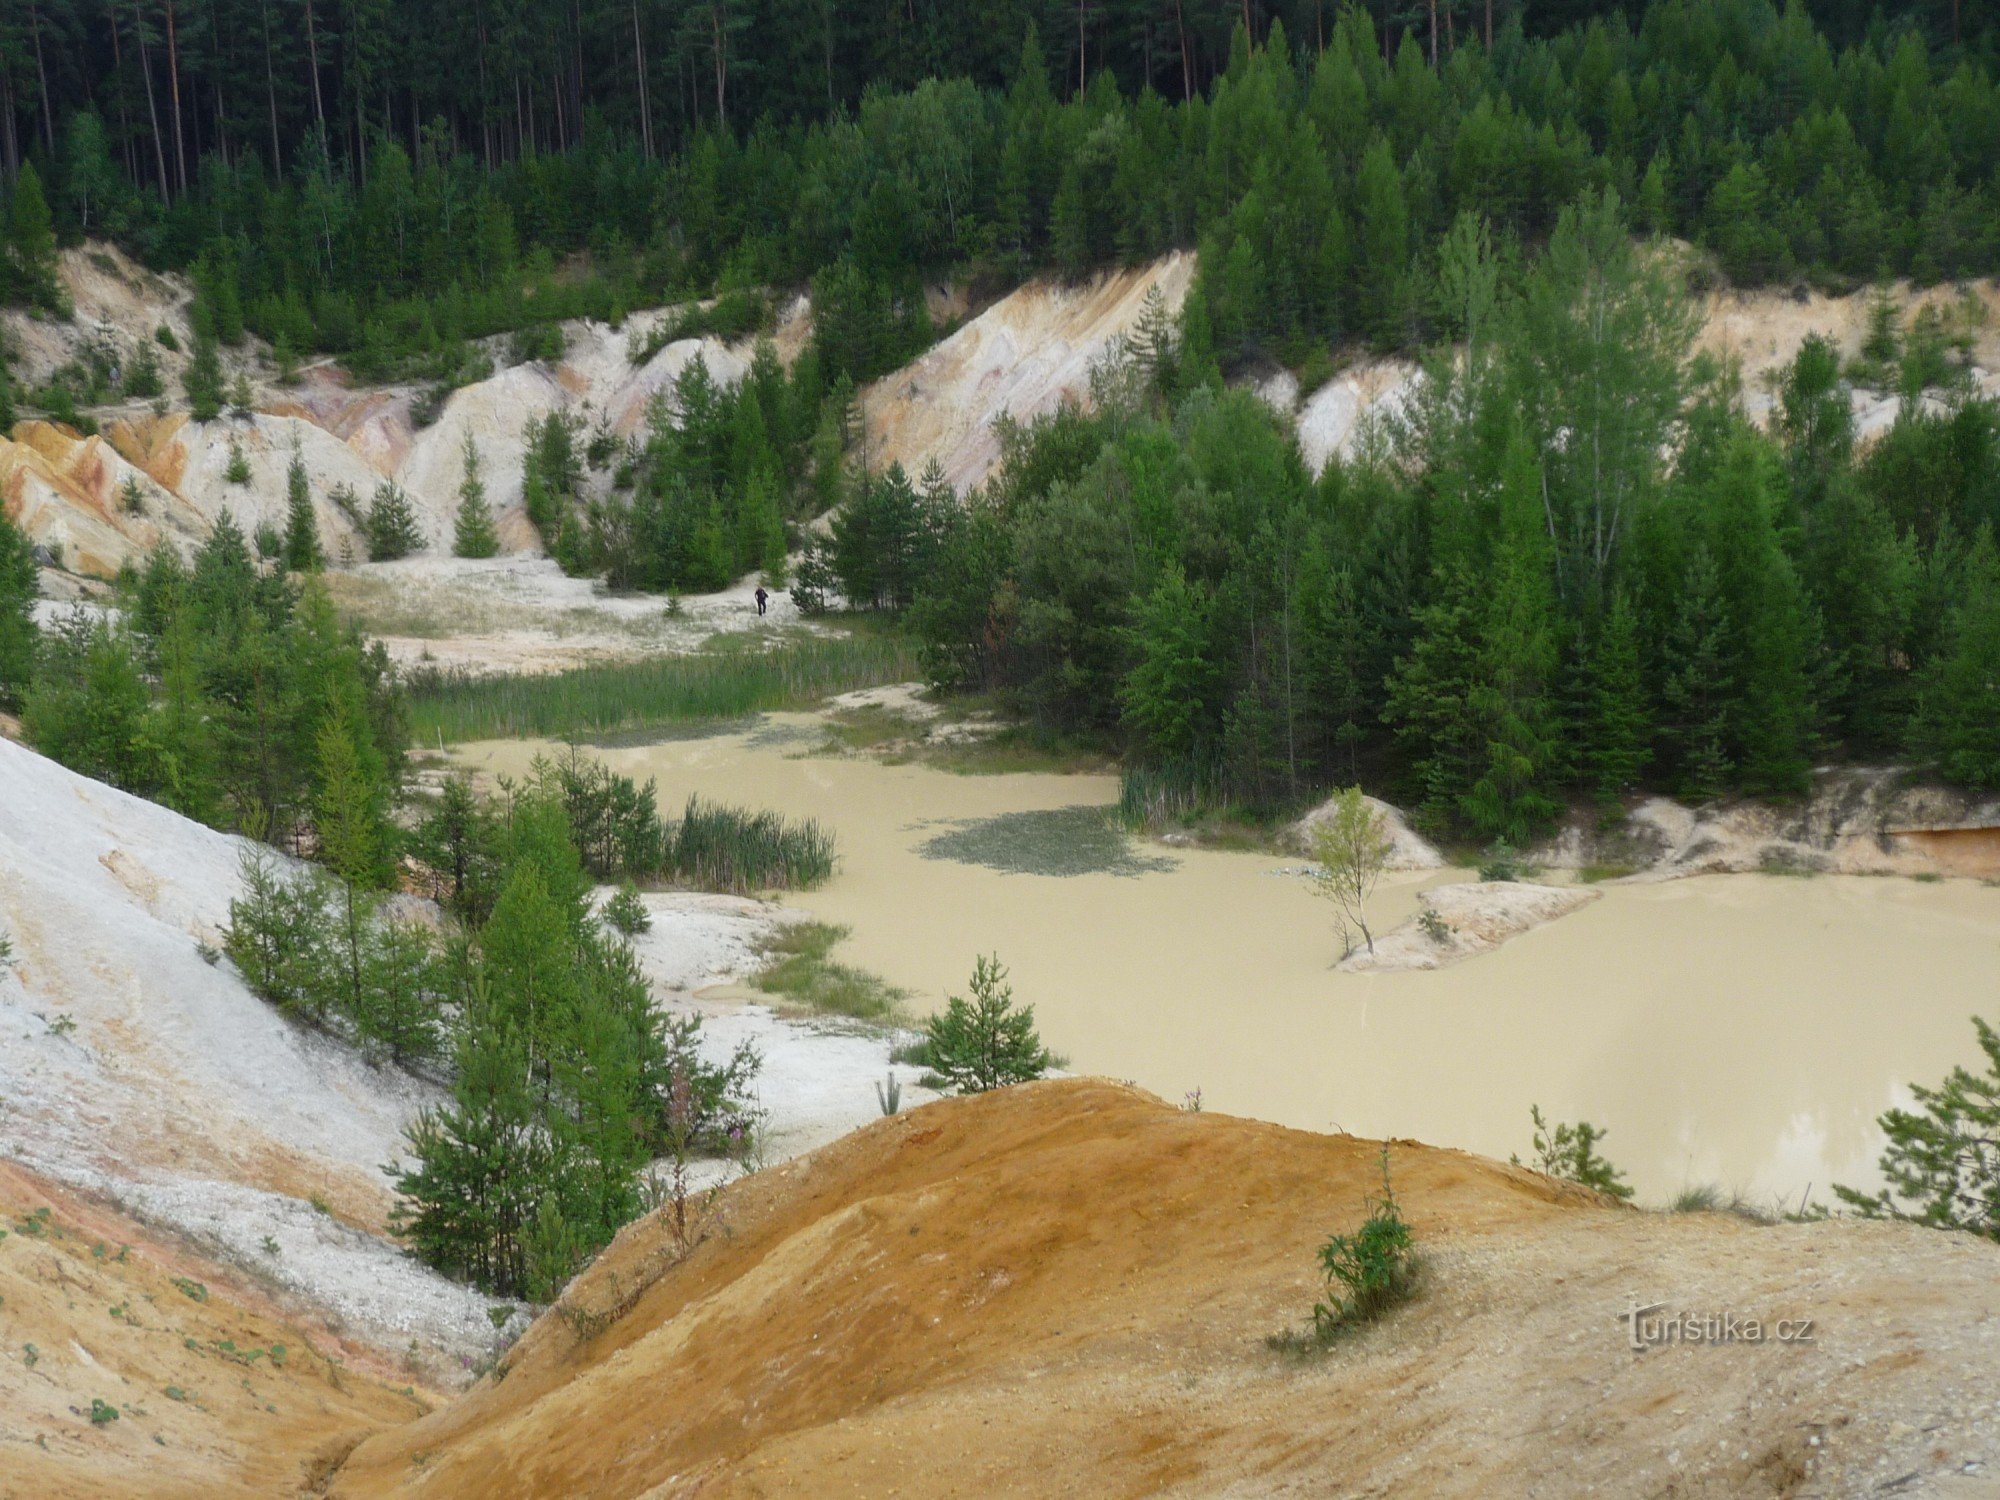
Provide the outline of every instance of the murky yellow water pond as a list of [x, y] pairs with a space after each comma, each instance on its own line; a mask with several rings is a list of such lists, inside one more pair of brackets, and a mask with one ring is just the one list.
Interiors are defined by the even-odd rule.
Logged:
[[[1094, 817], [1061, 811], [1115, 800], [1114, 779], [1047, 775], [960, 776], [924, 767], [803, 756], [779, 717], [760, 731], [598, 751], [619, 772], [657, 779], [663, 811], [692, 794], [819, 819], [838, 835], [840, 868], [826, 888], [789, 900], [853, 929], [840, 955], [911, 990], [925, 1009], [963, 985], [979, 952], [998, 952], [1049, 1043], [1078, 1070], [1130, 1079], [1175, 1101], [1199, 1087], [1206, 1107], [1306, 1127], [1421, 1139], [1501, 1157], [1529, 1151], [1529, 1105], [1556, 1119], [1588, 1118], [1610, 1130], [1606, 1149], [1650, 1202], [1707, 1182], [1765, 1202], [1827, 1197], [1829, 1180], [1871, 1184], [1880, 1143], [1873, 1122], [1910, 1081], [1929, 1083], [1977, 1056], [1970, 1015], [2000, 1020], [2000, 891], [1971, 881], [1723, 876], [1605, 888], [1602, 900], [1490, 953], [1437, 972], [1336, 974], [1331, 912], [1287, 859], [1104, 841]], [[1408, 917], [1423, 886], [1463, 875], [1437, 874], [1387, 883], [1374, 903], [1378, 931]], [[484, 770], [519, 773], [540, 746], [506, 741], [465, 747], [460, 758]], [[1086, 873], [1026, 873], [1021, 865]]]

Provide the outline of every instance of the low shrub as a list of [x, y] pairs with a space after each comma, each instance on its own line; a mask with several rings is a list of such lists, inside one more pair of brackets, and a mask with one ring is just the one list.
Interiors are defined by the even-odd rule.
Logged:
[[[1621, 1171], [1596, 1152], [1596, 1145], [1607, 1133], [1590, 1122], [1548, 1124], [1537, 1106], [1530, 1106], [1533, 1126], [1534, 1169], [1554, 1178], [1575, 1183], [1622, 1200], [1631, 1198], [1634, 1190], [1624, 1182]], [[1511, 1158], [1515, 1165], [1522, 1165], [1519, 1156]]]
[[1389, 1148], [1385, 1143], [1381, 1151], [1381, 1192], [1367, 1200], [1368, 1214], [1354, 1234], [1331, 1233], [1318, 1252], [1318, 1261], [1325, 1283], [1325, 1295], [1313, 1306], [1310, 1330], [1284, 1332], [1267, 1340], [1272, 1347], [1297, 1354], [1321, 1349], [1412, 1299], [1418, 1289], [1421, 1267], [1413, 1233], [1394, 1195], [1390, 1177]]

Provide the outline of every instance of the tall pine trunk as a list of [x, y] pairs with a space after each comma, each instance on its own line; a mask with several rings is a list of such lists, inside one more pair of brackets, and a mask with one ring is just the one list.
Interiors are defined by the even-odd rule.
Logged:
[[20, 157], [15, 118], [16, 106], [10, 70], [0, 67], [0, 152], [5, 154], [0, 160], [9, 181], [14, 180], [19, 174]]
[[329, 147], [327, 135], [320, 76], [320, 67], [317, 49], [317, 35], [312, 0], [305, 0], [305, 15], [315, 121], [323, 151]]
[[1183, 76], [1184, 92], [1184, 103], [1192, 100], [1192, 64], [1184, 12], [1184, 0], [1175, 0], [1176, 20]]
[[272, 155], [272, 168], [275, 175], [282, 176], [283, 168], [275, 94], [275, 83], [270, 24], [270, 0], [260, 0], [260, 12], [263, 35], [264, 60], [267, 86], [267, 99]]
[[139, 41], [142, 70], [145, 80], [150, 120], [155, 152], [157, 173], [162, 197], [170, 200], [173, 195], [172, 185], [168, 177], [165, 163], [164, 146], [143, 26], [143, 14], [138, 0], [134, 0], [135, 31]]
[[125, 89], [123, 83], [122, 43], [114, 4], [107, 9], [114, 55], [114, 77], [118, 99], [121, 141], [127, 180], [136, 186], [137, 180], [136, 160], [134, 156]]
[[646, 61], [641, 23], [637, 0], [632, 0], [631, 13], [633, 31], [634, 59], [640, 118], [642, 151], [648, 161], [653, 160], [654, 152], [647, 87]]
[[46, 146], [51, 158], [55, 156], [52, 109], [50, 94], [42, 44], [39, 5], [30, 5], [30, 15], [41, 101]]
[[188, 188], [188, 177], [179, 80], [176, 29], [176, 14], [173, 0], [166, 0], [165, 7], [170, 74], [170, 91], [176, 152], [175, 168], [179, 189], [184, 195]]

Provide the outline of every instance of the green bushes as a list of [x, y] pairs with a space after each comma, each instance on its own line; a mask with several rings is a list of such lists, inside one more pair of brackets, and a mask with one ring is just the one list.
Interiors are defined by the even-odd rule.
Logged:
[[446, 1012], [462, 1003], [463, 963], [446, 941], [419, 920], [389, 915], [373, 896], [311, 866], [285, 873], [267, 853], [253, 850], [242, 862], [243, 895], [233, 900], [223, 948], [253, 992], [284, 1011], [344, 1037], [402, 1066], [435, 1062], [443, 1052]]
[[535, 676], [417, 675], [410, 681], [412, 729], [424, 741], [519, 737], [569, 737], [690, 722], [726, 720], [768, 711], [801, 707], [852, 689], [910, 679], [917, 667], [906, 645], [890, 636], [858, 634], [798, 639], [769, 650], [727, 649]]
[[1414, 1236], [1394, 1196], [1389, 1173], [1389, 1150], [1385, 1143], [1381, 1156], [1382, 1190], [1359, 1229], [1351, 1237], [1333, 1233], [1319, 1251], [1319, 1263], [1326, 1279], [1328, 1296], [1313, 1308], [1314, 1330], [1325, 1341], [1346, 1330], [1378, 1318], [1414, 1295], [1417, 1275]]
[[659, 320], [643, 337], [633, 333], [627, 340], [627, 361], [634, 366], [644, 365], [672, 343], [691, 338], [712, 337], [724, 342], [736, 342], [765, 329], [771, 320], [770, 300], [758, 291], [741, 289], [724, 292], [707, 306], [691, 305]]

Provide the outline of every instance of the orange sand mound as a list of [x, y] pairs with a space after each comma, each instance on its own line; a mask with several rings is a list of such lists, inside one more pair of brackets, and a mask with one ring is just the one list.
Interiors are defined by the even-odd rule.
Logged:
[[[1162, 1494], [1840, 1494], [1908, 1472], [1955, 1483], [1965, 1464], [1992, 1463], [2000, 1438], [1990, 1391], [2000, 1250], [1987, 1243], [1891, 1224], [1758, 1225], [1724, 1215], [1642, 1213], [1464, 1153], [1393, 1143], [1394, 1184], [1427, 1257], [1419, 1300], [1320, 1358], [1300, 1363], [1268, 1350], [1263, 1335], [1302, 1320], [1317, 1290], [1313, 1255], [1329, 1230], [1354, 1228], [1379, 1180], [1377, 1143], [1175, 1110], [1138, 1091], [1098, 1080], [1064, 1080], [900, 1114], [725, 1192], [684, 1261], [659, 1218], [631, 1226], [485, 1381], [454, 1405], [368, 1440], [333, 1475], [328, 1493], [508, 1496]], [[1816, 1319], [1814, 1342], [1632, 1350], [1618, 1315], [1634, 1297], [1692, 1311]]]

